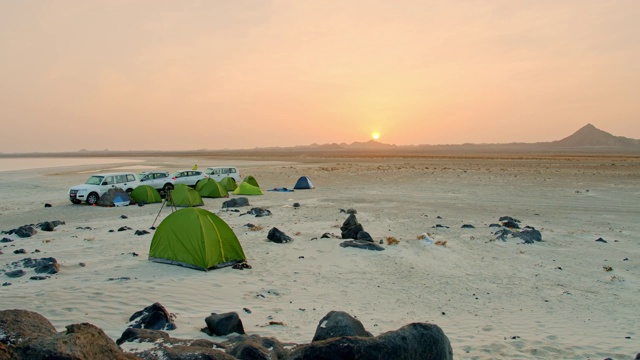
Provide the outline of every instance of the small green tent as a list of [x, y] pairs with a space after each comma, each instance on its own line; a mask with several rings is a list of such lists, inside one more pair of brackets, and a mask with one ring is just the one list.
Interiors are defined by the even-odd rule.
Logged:
[[263, 193], [261, 189], [246, 182], [242, 182], [233, 192], [233, 194], [238, 195], [263, 195]]
[[251, 185], [256, 187], [260, 187], [257, 181], [253, 176], [249, 175], [244, 179], [243, 183], [247, 183]]
[[236, 263], [245, 261], [246, 257], [236, 235], [226, 222], [213, 213], [201, 208], [188, 208], [178, 210], [165, 218], [158, 227], [151, 242], [149, 253], [149, 260], [157, 262], [183, 266], [204, 270], [219, 268], [232, 265]]
[[132, 190], [131, 197], [138, 203], [158, 203], [163, 201], [158, 191], [152, 187], [148, 185], [141, 185]]
[[198, 192], [186, 185], [182, 184], [176, 184], [173, 190], [170, 190], [171, 205], [181, 207], [187, 207], [200, 206], [204, 205], [203, 201]]
[[196, 190], [199, 194], [202, 197], [217, 198], [228, 197], [228, 191], [223, 187], [219, 183], [213, 179], [209, 178], [206, 178], [199, 181], [196, 185]]
[[237, 184], [234, 178], [230, 177], [224, 177], [220, 182], [221, 185], [228, 191], [232, 191], [236, 189], [237, 188]]

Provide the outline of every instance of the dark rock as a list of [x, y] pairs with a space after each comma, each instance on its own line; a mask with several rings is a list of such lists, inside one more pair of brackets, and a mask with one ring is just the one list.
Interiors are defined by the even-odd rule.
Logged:
[[267, 238], [271, 241], [277, 243], [287, 243], [292, 241], [292, 239], [287, 235], [285, 233], [274, 227], [268, 232], [268, 234]]
[[22, 277], [22, 276], [26, 275], [26, 272], [24, 270], [20, 269], [17, 270], [4, 272], [7, 277], [14, 278]]
[[501, 224], [493, 223], [489, 225], [490, 228], [495, 227], [499, 227], [503, 226]]
[[249, 202], [247, 198], [245, 197], [240, 197], [238, 198], [234, 198], [223, 202], [222, 207], [223, 209], [228, 208], [236, 207], [249, 206]]
[[341, 247], [353, 247], [361, 249], [369, 250], [373, 250], [380, 251], [384, 250], [384, 247], [381, 246], [372, 242], [367, 241], [355, 240], [348, 240], [341, 243], [340, 244]]
[[227, 353], [238, 359], [247, 360], [282, 360], [287, 358], [288, 353], [283, 344], [275, 338], [267, 338], [256, 335], [247, 336], [242, 336], [234, 337], [233, 343], [235, 343]]
[[209, 345], [207, 346], [199, 345], [202, 341], [197, 342], [195, 341], [187, 346], [182, 343], [168, 346], [163, 344], [159, 344], [155, 347], [136, 354], [137, 359], [154, 360], [162, 359], [163, 360], [237, 360], [237, 358], [227, 354], [224, 351], [215, 349]]
[[139, 328], [157, 330], [166, 330], [168, 331], [173, 330], [177, 327], [173, 322], [169, 313], [161, 304], [156, 302], [142, 310], [135, 313], [128, 319], [130, 323], [127, 327], [135, 328]]
[[357, 235], [356, 240], [367, 241], [373, 242], [374, 241], [368, 232], [364, 231], [360, 231]]
[[43, 231], [48, 231], [46, 232], [54, 231], [55, 227], [55, 226], [52, 222], [48, 221], [47, 221], [40, 224], [39, 223], [39, 228]]
[[38, 275], [39, 276], [34, 276], [30, 277], [30, 280], [34, 280], [38, 281], [45, 280], [49, 278], [48, 276], [44, 276]]
[[123, 226], [119, 228], [118, 227], [117, 231], [122, 232], [120, 231], [133, 230], [131, 227], [127, 226]]
[[13, 284], [10, 282], [5, 282], [1, 285], [4, 286], [10, 286]]
[[336, 235], [331, 233], [325, 233], [320, 237], [323, 238], [341, 238]]
[[79, 359], [106, 360], [112, 360], [139, 359], [135, 356], [124, 352], [99, 328], [91, 324], [86, 323], [70, 325], [66, 327], [67, 330], [51, 336], [44, 336], [36, 338], [15, 348], [15, 352], [19, 359], [67, 359], [72, 360]]
[[296, 202], [294, 202], [293, 205], [294, 208], [298, 208], [300, 207], [300, 203]]
[[38, 232], [37, 231], [33, 226], [29, 225], [24, 225], [16, 229], [14, 233], [21, 238], [25, 238], [30, 237], [36, 234]]
[[448, 226], [443, 225], [439, 224], [435, 224], [437, 225], [432, 226], [432, 228], [444, 228], [448, 229], [450, 227]]
[[236, 312], [228, 312], [230, 313], [218, 314], [213, 313], [205, 319], [208, 331], [212, 334], [218, 336], [224, 336], [233, 333], [241, 334], [245, 334], [242, 322], [239, 316]]
[[465, 224], [461, 226], [461, 228], [466, 229], [474, 229], [476, 228], [472, 225], [468, 224]]
[[539, 242], [542, 241], [542, 237], [541, 232], [533, 228], [529, 228], [524, 230], [517, 233], [515, 233], [515, 236], [521, 239], [527, 244], [532, 244], [537, 241]]
[[15, 345], [35, 339], [52, 336], [57, 333], [56, 329], [47, 318], [35, 312], [24, 310], [12, 309], [14, 310], [4, 310], [0, 311], [0, 343], [8, 345]]
[[120, 218], [123, 219], [128, 219], [128, 216], [126, 215], [121, 215]]
[[5, 237], [1, 239], [0, 242], [5, 243], [12, 242], [15, 240]]
[[120, 338], [116, 340], [116, 344], [120, 345], [126, 342], [147, 342], [154, 343], [160, 340], [166, 340], [171, 337], [166, 332], [158, 330], [154, 330], [137, 328], [127, 328], [122, 334]]
[[350, 208], [346, 210], [346, 213], [349, 214], [357, 214], [357, 210], [352, 208]]
[[437, 325], [425, 323], [412, 323], [397, 330], [384, 333], [376, 337], [364, 337], [352, 336], [335, 338], [303, 345], [292, 351], [289, 360], [318, 359], [345, 360], [349, 359], [386, 360], [444, 360], [453, 359], [453, 352], [448, 338]]
[[344, 239], [357, 239], [358, 232], [364, 231], [363, 226], [359, 224], [355, 215], [355, 214], [351, 213], [344, 222], [340, 229], [341, 229], [341, 237]]
[[351, 336], [372, 337], [373, 335], [366, 330], [361, 322], [347, 313], [342, 311], [331, 311], [320, 320], [316, 329], [312, 342], [320, 341], [343, 336]]
[[514, 221], [508, 220], [510, 221], [503, 222], [502, 225], [507, 228], [514, 229], [519, 229], [520, 227], [518, 223]]
[[13, 253], [16, 254], [27, 254], [27, 251], [24, 249], [17, 249], [16, 251], [15, 249]]
[[271, 211], [267, 209], [259, 208], [252, 208], [252, 209], [246, 212], [246, 214], [250, 215], [254, 215], [256, 217], [270, 216], [271, 215]]
[[516, 223], [520, 223], [520, 220], [513, 218], [509, 216], [503, 216], [499, 218], [499, 221], [502, 222], [511, 221]]
[[45, 208], [49, 208], [53, 206], [52, 205], [48, 203], [45, 203], [44, 206]]
[[147, 234], [150, 234], [150, 232], [146, 230], [136, 230], [134, 234], [135, 235], [139, 236]]
[[600, 237], [601, 238], [599, 238], [594, 241], [598, 242], [607, 243], [607, 241]]
[[508, 229], [502, 229], [495, 232], [494, 235], [497, 235], [496, 239], [500, 239], [501, 240], [506, 241], [507, 237], [515, 235], [514, 234], [514, 232]]

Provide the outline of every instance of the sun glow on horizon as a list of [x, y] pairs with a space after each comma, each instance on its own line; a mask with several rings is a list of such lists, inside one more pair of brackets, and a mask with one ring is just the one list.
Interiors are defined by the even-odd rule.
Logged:
[[380, 137], [380, 133], [378, 132], [373, 132], [371, 135], [372, 139], [374, 140], [378, 140]]

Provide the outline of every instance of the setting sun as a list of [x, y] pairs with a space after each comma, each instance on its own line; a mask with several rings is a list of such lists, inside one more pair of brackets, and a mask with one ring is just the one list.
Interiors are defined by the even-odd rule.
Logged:
[[374, 140], [378, 140], [380, 136], [381, 135], [377, 132], [373, 132], [372, 135], [371, 135]]

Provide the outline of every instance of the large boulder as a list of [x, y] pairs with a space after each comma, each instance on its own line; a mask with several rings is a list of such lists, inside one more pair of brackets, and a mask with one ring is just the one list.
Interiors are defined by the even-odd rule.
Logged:
[[287, 358], [288, 352], [282, 343], [275, 338], [265, 337], [261, 337], [258, 335], [249, 335], [251, 336], [242, 335], [232, 340], [233, 346], [226, 352], [234, 357], [243, 360], [281, 360]]
[[13, 309], [11, 310], [4, 310], [0, 311], [0, 343], [8, 345], [18, 345], [23, 342], [27, 342], [34, 339], [48, 337], [57, 334], [56, 329], [47, 318], [35, 312], [25, 310]]
[[120, 338], [116, 340], [116, 345], [121, 345], [126, 342], [134, 342], [134, 341], [142, 343], [148, 342], [153, 343], [160, 341], [163, 342], [171, 338], [166, 332], [158, 330], [154, 330], [138, 328], [127, 328], [122, 334]]
[[446, 360], [453, 359], [453, 352], [449, 340], [442, 330], [437, 325], [425, 323], [412, 323], [397, 330], [388, 332], [375, 337], [347, 336], [325, 340], [299, 346], [289, 356], [289, 360], [348, 360], [357, 359], [380, 360]]
[[341, 229], [341, 235], [343, 239], [357, 239], [359, 233], [364, 230], [362, 225], [358, 223], [355, 214], [350, 214], [344, 222], [340, 229]]
[[142, 310], [135, 313], [129, 318], [129, 327], [157, 330], [174, 330], [176, 326], [168, 312], [160, 303], [156, 302]]
[[164, 344], [159, 344], [155, 347], [138, 353], [134, 353], [136, 359], [153, 360], [227, 360], [237, 360], [236, 357], [226, 354], [224, 351], [215, 349], [210, 346], [198, 346], [193, 344], [189, 345], [173, 344], [168, 346]]
[[70, 325], [66, 327], [66, 331], [61, 332], [52, 336], [47, 336], [39, 337], [23, 344], [15, 348], [14, 353], [16, 359], [42, 360], [49, 359], [67, 359], [71, 360], [80, 359], [105, 360], [133, 360], [138, 358], [133, 355], [123, 352], [102, 330], [91, 324], [83, 323]]
[[223, 209], [228, 208], [236, 207], [249, 206], [249, 200], [245, 197], [240, 197], [238, 198], [234, 198], [223, 202], [222, 207]]
[[205, 319], [205, 324], [206, 322], [208, 332], [213, 335], [220, 336], [224, 336], [232, 333], [243, 334], [245, 333], [242, 322], [239, 316], [236, 312], [228, 312], [230, 313], [219, 314], [213, 313]]
[[37, 231], [33, 226], [29, 225], [23, 225], [16, 229], [15, 228], [15, 233], [18, 237], [23, 238], [31, 237], [37, 233]]
[[267, 238], [271, 241], [277, 243], [287, 243], [292, 241], [291, 237], [290, 237], [275, 227], [273, 227], [268, 233], [268, 234]]
[[373, 335], [366, 330], [361, 322], [347, 313], [342, 311], [331, 311], [320, 320], [313, 338], [312, 342], [320, 341], [343, 336], [353, 336], [372, 337]]

